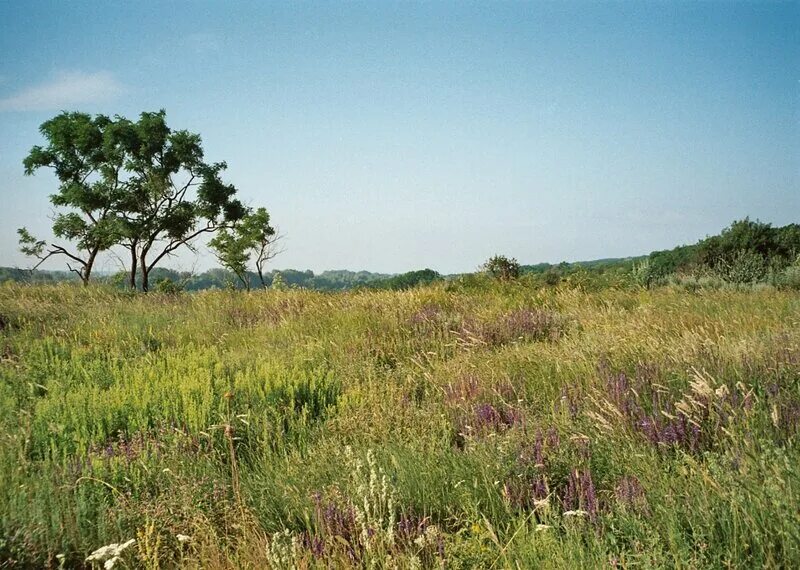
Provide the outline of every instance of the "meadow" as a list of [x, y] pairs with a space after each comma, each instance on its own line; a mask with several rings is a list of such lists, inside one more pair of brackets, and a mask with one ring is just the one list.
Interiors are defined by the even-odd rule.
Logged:
[[0, 568], [238, 568], [721, 568], [800, 567], [800, 457], [797, 442], [800, 419], [800, 294], [766, 286], [710, 289], [609, 287], [594, 291], [578, 286], [533, 287], [522, 283], [444, 283], [409, 290], [324, 293], [305, 290], [134, 294], [101, 286], [5, 284], [0, 296]]

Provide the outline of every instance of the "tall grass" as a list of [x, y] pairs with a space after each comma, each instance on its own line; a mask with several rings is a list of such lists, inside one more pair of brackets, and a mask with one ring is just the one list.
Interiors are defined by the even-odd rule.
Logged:
[[297, 290], [137, 296], [102, 288], [4, 285], [0, 292], [0, 565], [11, 567], [90, 567], [87, 557], [102, 546], [136, 539], [115, 561], [120, 566], [152, 568], [375, 567], [519, 568], [630, 567], [800, 567], [798, 428], [800, 424], [800, 298], [789, 290], [719, 288], [585, 291], [574, 287], [536, 288], [516, 283], [471, 287], [448, 283], [403, 292], [371, 291], [331, 294]]

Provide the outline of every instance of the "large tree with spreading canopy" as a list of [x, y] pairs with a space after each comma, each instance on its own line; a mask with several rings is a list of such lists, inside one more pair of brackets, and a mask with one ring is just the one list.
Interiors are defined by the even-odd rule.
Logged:
[[53, 255], [65, 255], [83, 281], [88, 282], [97, 254], [116, 245], [124, 247], [129, 255], [129, 285], [134, 289], [140, 276], [143, 291], [149, 290], [149, 274], [158, 264], [182, 248], [193, 249], [197, 238], [222, 230], [232, 230], [250, 212], [236, 196], [237, 189], [222, 178], [227, 165], [223, 162], [209, 162], [205, 159], [200, 135], [184, 130], [173, 130], [167, 125], [165, 110], [156, 112], [143, 112], [135, 122], [122, 117], [91, 116], [83, 113], [63, 113], [43, 124], [41, 130], [48, 143], [47, 147], [34, 147], [25, 161], [26, 173], [32, 174], [36, 169], [45, 166], [53, 168], [60, 182], [59, 191], [51, 197], [52, 205], [67, 210], [54, 217], [53, 234], [74, 245], [45, 242], [34, 237], [24, 228], [19, 229], [22, 252], [39, 258], [39, 264]]

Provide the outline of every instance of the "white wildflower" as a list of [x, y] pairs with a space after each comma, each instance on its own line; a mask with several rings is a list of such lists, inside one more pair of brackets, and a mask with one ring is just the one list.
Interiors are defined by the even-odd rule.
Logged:
[[104, 562], [104, 566], [105, 570], [111, 570], [120, 559], [123, 552], [137, 541], [135, 539], [131, 539], [126, 542], [121, 544], [117, 543], [113, 543], [99, 548], [90, 554], [86, 559], [87, 562]]
[[297, 568], [302, 554], [300, 550], [300, 543], [297, 536], [292, 533], [286, 528], [284, 531], [274, 534], [270, 541], [267, 555], [268, 567], [273, 568]]
[[431, 525], [426, 527], [423, 534], [418, 537], [414, 540], [414, 543], [421, 548], [427, 546], [435, 545], [440, 535], [440, 531], [436, 525]]
[[179, 543], [184, 544], [191, 541], [191, 537], [187, 535], [181, 534], [177, 534], [176, 537]]

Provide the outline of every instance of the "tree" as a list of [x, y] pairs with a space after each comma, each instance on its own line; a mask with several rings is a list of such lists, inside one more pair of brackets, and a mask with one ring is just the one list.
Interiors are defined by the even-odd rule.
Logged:
[[75, 243], [75, 249], [37, 239], [23, 227], [19, 231], [22, 251], [39, 259], [37, 266], [53, 255], [65, 255], [69, 260], [68, 267], [87, 283], [98, 254], [116, 245], [122, 245], [130, 252], [129, 286], [135, 289], [139, 273], [143, 290], [148, 291], [150, 273], [159, 263], [182, 247], [193, 248], [193, 243], [200, 235], [234, 227], [248, 211], [236, 197], [236, 187], [221, 180], [226, 166], [225, 162], [209, 163], [205, 161], [200, 135], [183, 130], [174, 131], [167, 126], [165, 111], [142, 113], [136, 122], [117, 116], [111, 119], [103, 115], [92, 116], [82, 113], [63, 113], [41, 125], [41, 131], [50, 144], [46, 148], [35, 146], [24, 162], [27, 175], [44, 166], [53, 167], [60, 182], [59, 191], [51, 197], [52, 204], [68, 209], [54, 217], [53, 234]]
[[23, 162], [26, 175], [33, 175], [39, 168], [48, 167], [53, 169], [59, 182], [58, 191], [49, 198], [54, 207], [66, 209], [54, 215], [52, 229], [54, 236], [74, 243], [73, 247], [37, 239], [25, 228], [19, 228], [20, 251], [39, 260], [34, 269], [54, 255], [68, 258], [67, 267], [79, 276], [84, 285], [88, 283], [98, 254], [114, 245], [119, 239], [121, 228], [114, 206], [120, 192], [120, 171], [123, 163], [119, 157], [109, 155], [105, 142], [107, 129], [112, 120], [100, 114], [93, 118], [89, 114], [64, 112], [42, 124], [39, 130], [48, 142], [46, 147], [34, 146]]
[[283, 251], [275, 246], [283, 236], [274, 228], [270, 224], [270, 215], [264, 207], [258, 209], [245, 219], [241, 225], [242, 232], [249, 237], [254, 255], [254, 262], [262, 287], [266, 288], [267, 284], [264, 272], [267, 262]]
[[494, 255], [482, 266], [482, 270], [491, 276], [502, 281], [507, 281], [517, 279], [520, 275], [521, 268], [516, 259], [507, 257], [502, 255]]
[[249, 291], [251, 286], [250, 277], [247, 270], [247, 266], [250, 259], [249, 245], [246, 240], [235, 231], [228, 231], [223, 229], [209, 242], [209, 246], [222, 266], [234, 273], [245, 288]]
[[143, 112], [136, 124], [121, 118], [113, 130], [115, 146], [126, 156], [126, 169], [131, 173], [124, 199], [120, 201], [120, 215], [123, 221], [125, 245], [131, 254], [131, 285], [135, 284], [137, 268], [141, 275], [142, 290], [147, 291], [149, 287], [149, 274], [161, 261], [183, 247], [193, 248], [193, 241], [200, 235], [234, 227], [246, 214], [246, 208], [235, 196], [237, 188], [222, 181], [221, 174], [227, 167], [225, 162], [205, 163], [200, 135], [183, 130], [173, 131], [166, 125], [166, 112]]
[[262, 207], [254, 211], [250, 211], [231, 229], [224, 228], [208, 243], [222, 265], [233, 272], [248, 291], [251, 287], [248, 265], [252, 257], [262, 288], [267, 286], [264, 270], [266, 263], [281, 252], [275, 249], [275, 244], [281, 237], [270, 224], [270, 217], [268, 211]]

